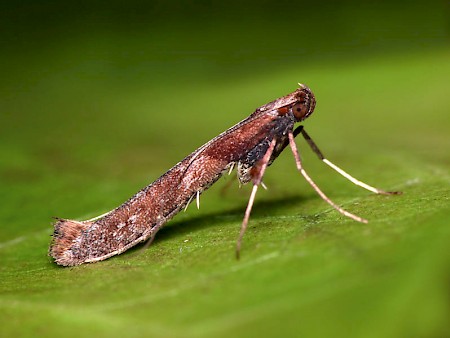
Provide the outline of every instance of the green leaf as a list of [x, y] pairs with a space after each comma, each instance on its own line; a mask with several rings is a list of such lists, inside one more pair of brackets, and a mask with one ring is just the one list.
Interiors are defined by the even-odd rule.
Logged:
[[[131, 70], [119, 62], [124, 55], [110, 56], [117, 64], [96, 68], [95, 59], [103, 60], [107, 42], [99, 36], [68, 42], [66, 47], [38, 55], [35, 63], [22, 65], [30, 76], [16, 77], [16, 68], [4, 71], [11, 90], [1, 92], [0, 161], [0, 260], [0, 336], [185, 337], [273, 336], [332, 337], [440, 337], [448, 335], [450, 268], [449, 152], [450, 99], [448, 85], [450, 50], [446, 48], [356, 58], [349, 62], [330, 58], [301, 63], [294, 55], [287, 57], [286, 68], [242, 69], [255, 58], [253, 54], [232, 62], [238, 69], [218, 81], [220, 73], [209, 70], [191, 60], [177, 68], [176, 60], [160, 61], [159, 75], [180, 72], [180, 79], [191, 78], [178, 88], [170, 78], [162, 82], [137, 75], [146, 66], [129, 59]], [[377, 196], [354, 186], [315, 158], [303, 140], [297, 140], [307, 171], [331, 198], [346, 209], [369, 220], [367, 225], [348, 220], [329, 207], [302, 179], [288, 150], [268, 169], [264, 180], [269, 189], [258, 193], [239, 261], [233, 255], [250, 187], [239, 189], [234, 175], [223, 179], [202, 195], [200, 211], [192, 206], [169, 222], [146, 251], [141, 246], [103, 262], [71, 268], [60, 268], [47, 255], [54, 216], [85, 220], [116, 207], [207, 140], [249, 115], [255, 108], [295, 89], [298, 81], [308, 84], [316, 95], [317, 109], [304, 126], [328, 158], [361, 180], [383, 189], [404, 191], [401, 196]], [[137, 49], [142, 39], [124, 46]], [[210, 46], [228, 47], [209, 40]], [[230, 58], [223, 56], [223, 68]]]

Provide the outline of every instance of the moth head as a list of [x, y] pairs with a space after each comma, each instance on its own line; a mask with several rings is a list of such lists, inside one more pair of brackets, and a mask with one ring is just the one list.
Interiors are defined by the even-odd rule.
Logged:
[[306, 86], [302, 84], [299, 84], [300, 88], [298, 88], [295, 94], [296, 100], [290, 107], [290, 110], [294, 117], [297, 122], [303, 121], [304, 120], [313, 113], [316, 103], [314, 95], [310, 89]]

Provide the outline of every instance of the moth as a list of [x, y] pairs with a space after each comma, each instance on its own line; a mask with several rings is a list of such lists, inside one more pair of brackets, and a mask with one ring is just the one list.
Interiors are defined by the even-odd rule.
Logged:
[[319, 196], [340, 213], [358, 222], [367, 223], [367, 220], [351, 213], [338, 206], [325, 195], [305, 171], [294, 138], [301, 134], [312, 149], [323, 162], [355, 184], [377, 194], [395, 194], [399, 192], [387, 192], [368, 185], [356, 179], [328, 160], [324, 156], [302, 125], [294, 129], [295, 124], [303, 121], [313, 113], [316, 103], [313, 93], [307, 86], [300, 84], [295, 91], [258, 108], [248, 117], [211, 140], [190, 154], [151, 184], [141, 190], [123, 204], [108, 213], [86, 221], [79, 221], [58, 218], [54, 225], [54, 231], [49, 253], [56, 263], [63, 266], [72, 266], [100, 261], [121, 253], [141, 242], [153, 240], [158, 230], [180, 211], [184, 209], [196, 198], [198, 207], [200, 194], [207, 189], [225, 173], [231, 172], [235, 167], [240, 184], [245, 184], [251, 182], [253, 186], [243, 220], [236, 247], [236, 255], [239, 259], [242, 240], [245, 233], [256, 194], [266, 170], [287, 146], [291, 148], [298, 170]]

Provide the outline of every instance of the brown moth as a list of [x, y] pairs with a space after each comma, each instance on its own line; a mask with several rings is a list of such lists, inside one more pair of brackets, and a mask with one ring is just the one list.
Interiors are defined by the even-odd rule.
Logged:
[[292, 150], [298, 169], [307, 181], [325, 201], [342, 214], [359, 222], [368, 223], [366, 220], [343, 209], [330, 200], [318, 187], [304, 170], [294, 139], [299, 133], [303, 136], [319, 158], [332, 168], [357, 185], [378, 194], [394, 194], [398, 192], [386, 192], [370, 186], [356, 179], [326, 159], [301, 125], [294, 130], [295, 123], [302, 121], [312, 114], [316, 103], [314, 95], [307, 86], [300, 84], [298, 89], [287, 95], [260, 107], [248, 117], [219, 135], [196, 150], [173, 167], [154, 182], [141, 190], [122, 205], [107, 213], [91, 220], [81, 221], [58, 219], [54, 226], [54, 233], [49, 252], [58, 265], [71, 266], [100, 261], [121, 253], [141, 242], [147, 241], [151, 242], [161, 227], [196, 198], [198, 206], [200, 194], [207, 189], [225, 173], [230, 172], [237, 166], [237, 175], [240, 183], [245, 184], [252, 181], [253, 188], [244, 217], [236, 249], [236, 254], [239, 258], [241, 242], [246, 229], [255, 197], [265, 171], [288, 145]]

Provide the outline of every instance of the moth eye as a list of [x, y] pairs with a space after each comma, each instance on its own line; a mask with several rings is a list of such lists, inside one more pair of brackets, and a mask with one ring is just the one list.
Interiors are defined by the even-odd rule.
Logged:
[[297, 121], [300, 121], [304, 119], [307, 115], [309, 110], [307, 106], [307, 105], [300, 103], [296, 103], [296, 104], [292, 106], [292, 111]]

